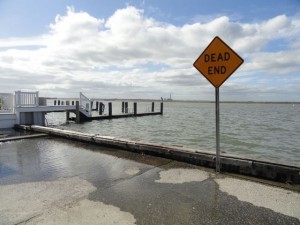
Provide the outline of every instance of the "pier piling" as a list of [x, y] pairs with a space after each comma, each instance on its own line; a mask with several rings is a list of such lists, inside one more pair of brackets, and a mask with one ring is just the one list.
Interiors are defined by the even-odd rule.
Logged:
[[122, 105], [122, 113], [124, 113], [125, 103], [123, 100]]
[[137, 103], [135, 101], [133, 105], [134, 109], [134, 116], [138, 115], [137, 114]]
[[155, 106], [154, 104], [156, 103], [152, 102], [151, 112], [154, 112]]
[[125, 102], [125, 113], [128, 113], [128, 102]]
[[66, 121], [68, 122], [70, 119], [70, 112], [68, 110], [66, 113]]
[[76, 101], [76, 123], [80, 123], [80, 114], [79, 101]]
[[109, 101], [108, 106], [109, 117], [112, 118], [112, 103], [110, 102]]
[[104, 105], [101, 101], [99, 104], [99, 115], [102, 115], [104, 110], [104, 108], [103, 110]]
[[161, 102], [161, 104], [160, 113], [163, 114], [163, 102]]

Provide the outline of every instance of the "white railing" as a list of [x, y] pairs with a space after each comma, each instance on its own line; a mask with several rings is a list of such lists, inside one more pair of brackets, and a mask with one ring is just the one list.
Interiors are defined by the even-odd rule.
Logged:
[[18, 107], [35, 107], [39, 106], [39, 96], [38, 92], [26, 92], [16, 91], [15, 94], [15, 106]]
[[83, 94], [81, 93], [83, 92], [80, 92], [79, 105], [81, 110], [86, 114], [91, 117], [92, 115], [92, 101]]
[[76, 101], [80, 101], [79, 100], [78, 98], [47, 98], [46, 101], [46, 106], [74, 106], [76, 105]]
[[13, 94], [9, 93], [0, 93], [0, 113], [13, 113], [14, 111], [14, 98]]

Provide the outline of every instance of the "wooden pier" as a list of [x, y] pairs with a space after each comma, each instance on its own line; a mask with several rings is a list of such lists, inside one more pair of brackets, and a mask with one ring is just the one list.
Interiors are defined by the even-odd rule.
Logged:
[[[26, 92], [16, 91], [15, 93], [14, 108], [15, 122], [10, 124], [38, 125], [45, 126], [45, 114], [52, 112], [66, 112], [66, 121], [72, 120], [77, 123], [94, 120], [114, 119], [118, 118], [135, 117], [159, 115], [163, 115], [163, 103], [160, 104], [160, 111], [156, 112], [154, 111], [155, 107], [154, 102], [150, 103], [152, 108], [146, 112], [139, 112], [138, 114], [137, 107], [138, 107], [137, 102], [133, 102], [133, 107], [130, 111], [128, 102], [122, 102], [121, 113], [113, 113], [112, 102], [108, 102], [107, 107], [107, 113], [104, 114], [105, 105], [101, 101], [88, 98], [81, 91], [78, 98], [65, 98], [61, 99], [55, 98], [40, 98], [38, 92]], [[75, 115], [71, 117], [71, 113]]]
[[133, 112], [129, 112], [128, 109], [128, 102], [122, 102], [122, 113], [120, 114], [113, 114], [112, 102], [108, 102], [108, 113], [107, 115], [103, 115], [103, 103], [98, 101], [95, 101], [96, 105], [96, 108], [91, 110], [94, 111], [99, 112], [99, 115], [96, 116], [91, 114], [83, 113], [80, 110], [79, 104], [80, 103], [76, 102], [76, 108], [75, 113], [76, 117], [70, 117], [70, 112], [66, 112], [66, 119], [68, 120], [75, 121], [78, 123], [86, 121], [98, 120], [113, 119], [123, 118], [148, 116], [161, 115], [163, 114], [163, 104], [161, 101], [160, 106], [160, 110], [159, 112], [154, 112], [155, 104], [153, 101], [151, 104], [151, 112], [147, 112], [139, 113], [137, 111], [137, 102], [133, 102]]
[[69, 117], [70, 122], [71, 121], [75, 121], [80, 122], [96, 120], [114, 119], [123, 118], [134, 117], [151, 116], [158, 115], [162, 115], [162, 113], [160, 112], [148, 112], [150, 113], [146, 113], [130, 114], [124, 114], [108, 115], [96, 116], [86, 117], [82, 115], [81, 114], [80, 121], [77, 121], [76, 118], [77, 117]]

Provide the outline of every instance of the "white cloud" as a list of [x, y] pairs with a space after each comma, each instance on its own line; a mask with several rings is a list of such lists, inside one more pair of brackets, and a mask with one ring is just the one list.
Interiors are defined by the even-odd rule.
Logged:
[[31, 37], [29, 38], [12, 38], [0, 39], [0, 47], [4, 48], [8, 48], [14, 46], [12, 47], [32, 46], [36, 46], [38, 47], [46, 45], [46, 43], [47, 39], [44, 37]]
[[264, 52], [255, 54], [251, 56], [251, 62], [246, 66], [247, 70], [255, 72], [264, 71], [271, 75], [274, 74], [276, 75], [281, 74], [286, 74], [299, 73], [300, 69], [299, 59], [298, 57], [300, 53], [300, 49], [296, 49], [298, 50], [291, 50], [276, 52], [268, 53]]
[[285, 34], [286, 32], [290, 33], [288, 31], [291, 27], [291, 21], [285, 15], [281, 15], [264, 22], [261, 26], [261, 31], [263, 35], [275, 35], [277, 36], [282, 34], [283, 33]]
[[[248, 77], [257, 73], [264, 73], [264, 78], [273, 79], [272, 75], [296, 73], [300, 71], [299, 64], [296, 59], [300, 52], [300, 44], [293, 44], [300, 34], [300, 19], [281, 15], [259, 23], [251, 24], [232, 22], [227, 16], [220, 16], [204, 23], [196, 23], [179, 26], [158, 21], [153, 18], [147, 18], [142, 10], [129, 6], [118, 10], [109, 18], [96, 18], [85, 12], [77, 12], [69, 6], [66, 15], [57, 15], [54, 22], [49, 25], [49, 32], [36, 37], [14, 38], [0, 39], [0, 71], [2, 79], [1, 86], [2, 91], [11, 92], [17, 89], [40, 89], [42, 93], [66, 95], [84, 90], [88, 90], [95, 95], [103, 96], [103, 89], [107, 98], [110, 93], [114, 97], [145, 97], [136, 95], [141, 94], [156, 97], [167, 92], [174, 91], [191, 98], [205, 98], [201, 94], [209, 85], [191, 65], [209, 43], [217, 34], [245, 59], [245, 63], [236, 73]], [[264, 48], [274, 40], [282, 40], [289, 44], [283, 49], [279, 51], [264, 52]], [[237, 79], [232, 79], [230, 86], [241, 85]], [[253, 84], [253, 89], [257, 88]]]

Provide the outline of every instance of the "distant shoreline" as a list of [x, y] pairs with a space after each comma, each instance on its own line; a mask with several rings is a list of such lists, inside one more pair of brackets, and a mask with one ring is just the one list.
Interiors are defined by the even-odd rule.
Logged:
[[[166, 100], [164, 101], [156, 99], [102, 99], [100, 100], [109, 101], [128, 101], [147, 102], [152, 102], [150, 101], [159, 102], [178, 103], [215, 103], [215, 101], [203, 100]], [[293, 104], [300, 104], [300, 102], [275, 102], [257, 101], [220, 101], [220, 103], [241, 104]]]

